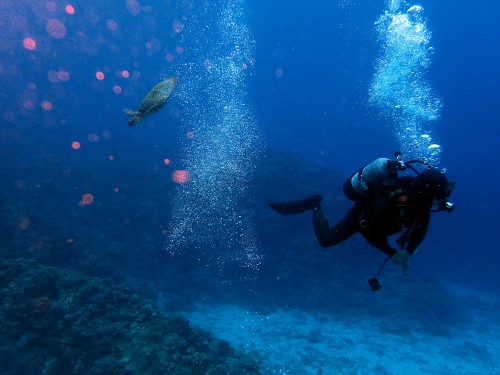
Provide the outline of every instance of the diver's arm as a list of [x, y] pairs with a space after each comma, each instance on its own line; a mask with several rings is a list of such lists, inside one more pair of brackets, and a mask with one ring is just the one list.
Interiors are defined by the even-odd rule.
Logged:
[[387, 236], [373, 236], [371, 237], [367, 237], [371, 245], [375, 247], [386, 254], [390, 257], [392, 257], [397, 252], [394, 248], [389, 245]]
[[417, 219], [413, 225], [413, 227], [410, 232], [408, 238], [408, 242], [405, 248], [411, 255], [413, 254], [424, 239], [427, 232], [430, 220], [430, 213], [419, 219]]
[[387, 200], [383, 198], [376, 198], [373, 202], [373, 209], [368, 223], [367, 224], [365, 237], [370, 244], [391, 257], [397, 252], [394, 248], [389, 245], [386, 226], [387, 226], [388, 214], [390, 212], [391, 206]]
[[391, 257], [398, 252], [392, 247], [388, 244], [387, 239], [386, 239], [385, 243], [378, 243], [380, 244], [372, 243], [373, 247], [374, 246], [378, 249], [386, 254], [390, 257]]

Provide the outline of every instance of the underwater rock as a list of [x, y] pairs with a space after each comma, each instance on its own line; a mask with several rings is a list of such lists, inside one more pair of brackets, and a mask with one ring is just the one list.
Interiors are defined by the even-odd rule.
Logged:
[[2, 374], [186, 374], [259, 374], [256, 362], [238, 353], [225, 342], [215, 339], [207, 332], [192, 328], [184, 318], [163, 316], [151, 303], [111, 280], [85, 276], [78, 272], [52, 267], [45, 267], [32, 260], [7, 260], [0, 258], [0, 277], [3, 287], [0, 291], [1, 304], [0, 309], [0, 365]]

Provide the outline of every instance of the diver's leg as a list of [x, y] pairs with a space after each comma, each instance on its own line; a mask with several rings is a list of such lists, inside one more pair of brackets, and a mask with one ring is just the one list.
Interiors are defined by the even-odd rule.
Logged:
[[319, 244], [324, 247], [328, 247], [337, 245], [350, 237], [358, 231], [358, 219], [359, 217], [356, 205], [346, 214], [346, 216], [330, 228], [328, 221], [320, 207], [313, 208], [313, 223], [316, 236]]
[[284, 215], [301, 213], [319, 206], [323, 197], [319, 193], [308, 198], [300, 200], [288, 202], [270, 203], [269, 202], [269, 206], [279, 213]]

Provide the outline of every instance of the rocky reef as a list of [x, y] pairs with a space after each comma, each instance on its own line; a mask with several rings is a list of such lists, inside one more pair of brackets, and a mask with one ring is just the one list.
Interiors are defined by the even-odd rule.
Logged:
[[254, 361], [237, 352], [226, 343], [205, 332], [191, 327], [184, 318], [165, 316], [151, 302], [111, 279], [91, 277], [76, 271], [54, 267], [43, 266], [34, 260], [9, 260], [0, 258], [0, 297], [2, 301], [0, 308], [0, 359], [2, 375], [17, 374], [103, 374], [187, 374], [259, 374], [259, 369]]

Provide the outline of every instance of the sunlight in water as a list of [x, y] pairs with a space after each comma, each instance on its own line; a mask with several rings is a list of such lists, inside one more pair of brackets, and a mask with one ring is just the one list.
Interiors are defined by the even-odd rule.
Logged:
[[[184, 166], [189, 172], [189, 181], [177, 185], [177, 194], [172, 216], [168, 249], [172, 254], [186, 247], [195, 247], [206, 253], [223, 273], [227, 267], [239, 266], [255, 270], [259, 267], [260, 259], [252, 217], [252, 197], [248, 188], [255, 169], [256, 154], [260, 147], [260, 136], [250, 103], [246, 97], [246, 77], [251, 74], [253, 65], [254, 42], [247, 28], [242, 0], [222, 0], [203, 9], [197, 23], [182, 25], [182, 35], [186, 42], [182, 49], [196, 60], [191, 63], [180, 66], [178, 74], [182, 83], [178, 87], [177, 94], [184, 103], [188, 136], [184, 140]], [[212, 18], [214, 6], [219, 10], [217, 19]]]
[[422, 6], [408, 6], [405, 1], [397, 0], [390, 0], [386, 3], [388, 8], [375, 24], [382, 46], [382, 53], [376, 64], [376, 71], [372, 80], [370, 90], [370, 103], [382, 109], [383, 115], [391, 119], [395, 126], [395, 133], [400, 144], [401, 150], [407, 158], [420, 158], [435, 164], [439, 163], [439, 156], [441, 148], [433, 139], [427, 126], [438, 119], [442, 104], [440, 99], [434, 95], [430, 86], [426, 79], [426, 75], [433, 49], [429, 44], [431, 37], [431, 33], [427, 28]]

